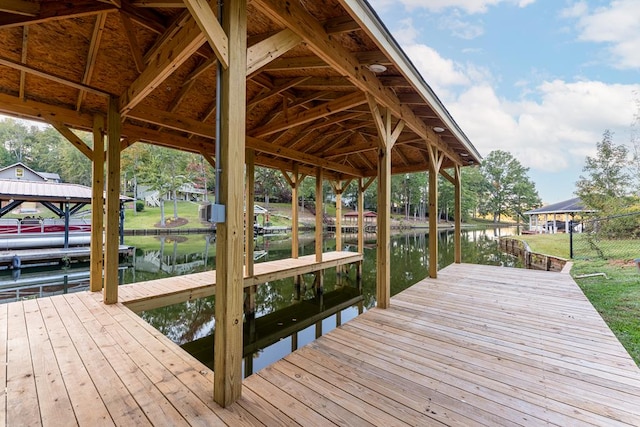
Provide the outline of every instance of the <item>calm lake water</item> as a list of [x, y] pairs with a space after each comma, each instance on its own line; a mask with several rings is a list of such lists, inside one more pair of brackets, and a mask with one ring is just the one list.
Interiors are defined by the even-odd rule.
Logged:
[[[340, 275], [333, 269], [325, 270], [324, 289], [321, 296], [316, 295], [312, 274], [303, 276], [304, 283], [298, 293], [292, 278], [259, 285], [255, 295], [255, 316], [245, 315], [245, 355], [244, 374], [248, 375], [270, 364], [375, 305], [375, 286], [376, 244], [375, 237], [365, 241], [362, 282], [359, 290], [354, 266]], [[215, 241], [208, 235], [190, 235], [186, 236], [164, 236], [128, 237], [124, 243], [137, 248], [128, 265], [121, 266], [120, 277], [122, 283], [131, 283], [210, 270], [215, 268]], [[215, 296], [144, 312], [140, 315], [173, 341], [181, 346], [212, 368]], [[75, 265], [68, 269], [50, 268], [24, 269], [17, 278], [15, 272], [7, 271], [0, 273], [0, 301], [9, 302], [18, 299], [84, 290], [88, 288], [88, 265]], [[391, 239], [391, 290], [392, 296], [428, 276], [428, 233], [424, 231], [413, 231], [393, 235]], [[462, 231], [462, 261], [466, 263], [518, 266], [518, 260], [501, 252], [497, 246], [496, 237], [516, 234], [516, 228], [488, 228]], [[256, 263], [291, 257], [290, 238], [267, 238], [259, 237], [255, 246]], [[452, 230], [439, 231], [439, 270], [452, 263], [454, 254]], [[315, 253], [314, 235], [301, 235], [299, 255], [307, 255]], [[343, 239], [343, 250], [357, 251], [357, 242], [355, 236]], [[324, 251], [335, 250], [335, 239], [327, 237], [324, 242]]]

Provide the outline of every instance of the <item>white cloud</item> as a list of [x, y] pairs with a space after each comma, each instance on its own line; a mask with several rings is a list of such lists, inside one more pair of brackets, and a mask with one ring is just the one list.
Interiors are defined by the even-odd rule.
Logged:
[[527, 167], [544, 171], [557, 172], [572, 166], [581, 165], [586, 155], [595, 153], [595, 142], [600, 141], [603, 130], [610, 129], [616, 133], [616, 143], [623, 144], [628, 143], [630, 127], [635, 111], [634, 94], [640, 89], [640, 85], [607, 84], [595, 81], [573, 82], [557, 80], [544, 82], [535, 89], [536, 101], [531, 100], [513, 101], [499, 98], [491, 87], [487, 85], [468, 88], [447, 105], [459, 124], [482, 154], [498, 149], [509, 151]]
[[592, 10], [588, 9], [586, 2], [579, 2], [562, 11], [561, 16], [577, 19], [578, 39], [582, 41], [606, 44], [614, 66], [619, 68], [628, 69], [640, 68], [640, 24], [640, 2], [636, 0], [614, 0], [606, 7], [602, 7]]
[[461, 19], [459, 13], [456, 12], [450, 16], [443, 16], [439, 21], [438, 26], [442, 29], [448, 30], [455, 36], [466, 40], [470, 40], [478, 37], [485, 33], [482, 25], [474, 23]]
[[459, 9], [468, 14], [486, 13], [489, 7], [504, 3], [514, 4], [520, 7], [525, 7], [535, 2], [535, 0], [427, 0], [372, 0], [371, 3], [376, 10], [387, 9], [391, 7], [397, 7], [398, 3], [404, 5], [408, 10], [425, 9], [434, 12], [441, 12], [447, 9]]

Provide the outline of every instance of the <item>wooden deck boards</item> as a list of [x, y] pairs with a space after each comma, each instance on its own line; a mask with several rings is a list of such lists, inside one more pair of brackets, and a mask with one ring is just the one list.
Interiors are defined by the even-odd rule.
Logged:
[[565, 274], [469, 265], [453, 265], [439, 272], [439, 279], [426, 279], [392, 298], [391, 309], [369, 311], [245, 380], [242, 399], [224, 410], [212, 402], [213, 373], [122, 304], [105, 306], [95, 294], [83, 292], [0, 305], [0, 361], [7, 369], [0, 369], [0, 425], [218, 425], [222, 426], [339, 425], [638, 425], [640, 418], [640, 371], [569, 276]]
[[[210, 296], [215, 294], [216, 275], [214, 270], [205, 272], [135, 283], [120, 286], [118, 300], [136, 312], [169, 305], [204, 297]], [[254, 264], [254, 275], [250, 277], [245, 277], [244, 288], [276, 280], [309, 273], [320, 270], [361, 261], [362, 254], [344, 251], [323, 252], [323, 260], [320, 264], [315, 261], [315, 255], [302, 256], [296, 259], [290, 258]]]

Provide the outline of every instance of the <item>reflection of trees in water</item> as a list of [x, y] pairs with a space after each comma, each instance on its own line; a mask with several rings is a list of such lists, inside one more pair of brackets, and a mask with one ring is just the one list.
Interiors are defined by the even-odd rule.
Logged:
[[[214, 302], [213, 298], [197, 300], [149, 311], [142, 314], [143, 318], [175, 342], [184, 343], [213, 332]], [[393, 234], [390, 245], [391, 269], [391, 293], [394, 295], [428, 276], [429, 252], [428, 232]], [[462, 239], [462, 261], [467, 263], [515, 266], [518, 262], [516, 258], [501, 252], [493, 235], [493, 230], [463, 230]], [[255, 297], [256, 316], [263, 316], [296, 303], [297, 299], [293, 278], [263, 284], [258, 286]], [[375, 306], [376, 288], [376, 242], [368, 241], [364, 250], [363, 273], [363, 305], [367, 310]], [[440, 270], [454, 261], [453, 230], [445, 230], [438, 233], [439, 254], [438, 261]], [[269, 245], [268, 261], [290, 257], [290, 240], [275, 242]], [[325, 293], [332, 291], [338, 286], [335, 268], [325, 270], [324, 289]], [[301, 298], [309, 299], [314, 297], [313, 275], [305, 275]], [[356, 286], [356, 273], [353, 265], [343, 281], [343, 286]], [[306, 242], [300, 246], [308, 253], [313, 251], [313, 243]], [[326, 250], [333, 250], [335, 242], [328, 240]], [[141, 274], [137, 272], [138, 280], [149, 280], [155, 277], [140, 278]], [[345, 246], [351, 245], [352, 241], [346, 241]]]
[[212, 333], [214, 328], [214, 297], [202, 298], [182, 303], [150, 310], [141, 313], [141, 317], [173, 341], [179, 344], [182, 344]]

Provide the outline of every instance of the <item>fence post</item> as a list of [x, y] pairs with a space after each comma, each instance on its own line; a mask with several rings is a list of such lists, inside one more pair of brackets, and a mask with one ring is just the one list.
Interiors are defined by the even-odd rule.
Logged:
[[570, 259], [573, 259], [573, 220], [570, 220], [569, 223], [570, 245]]

